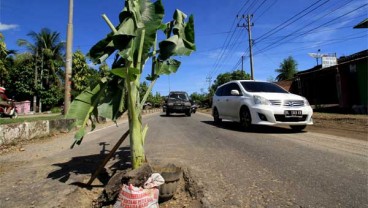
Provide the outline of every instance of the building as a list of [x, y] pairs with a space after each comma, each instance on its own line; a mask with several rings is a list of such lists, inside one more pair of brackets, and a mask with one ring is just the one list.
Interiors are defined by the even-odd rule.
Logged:
[[322, 107], [335, 106], [346, 111], [352, 111], [356, 113], [367, 113], [368, 93], [368, 87], [367, 83], [368, 77], [367, 70], [368, 72], [368, 49], [348, 56], [339, 57], [336, 65], [322, 68], [322, 64], [308, 70], [298, 72], [295, 76], [290, 88], [290, 91], [294, 93], [299, 94], [307, 98], [309, 102], [317, 108]]

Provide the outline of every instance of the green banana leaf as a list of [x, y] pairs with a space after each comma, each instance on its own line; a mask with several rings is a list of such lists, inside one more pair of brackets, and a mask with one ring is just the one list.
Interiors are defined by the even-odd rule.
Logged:
[[[105, 89], [107, 85], [106, 79], [102, 79], [102, 81], [96, 85], [93, 89], [89, 88], [85, 90], [73, 100], [67, 113], [65, 118], [73, 118], [77, 121], [73, 124], [81, 129], [76, 133], [75, 137], [75, 141], [72, 147], [76, 144], [80, 144], [85, 134], [85, 129], [86, 125], [92, 114], [94, 114], [96, 118], [98, 118], [97, 111], [97, 106], [101, 98], [104, 94]], [[92, 129], [94, 128], [94, 124], [92, 121]]]
[[156, 72], [157, 75], [164, 75], [162, 74], [168, 75], [177, 71], [180, 66], [181, 62], [174, 59], [168, 59], [165, 61], [159, 62], [158, 64], [158, 68]]
[[166, 60], [172, 56], [179, 55], [190, 55], [192, 51], [196, 50], [194, 42], [194, 17], [191, 15], [188, 22], [186, 24], [185, 21], [186, 15], [182, 12], [180, 10], [176, 10], [173, 17], [174, 21], [165, 25], [169, 28], [165, 30], [167, 36], [171, 36], [170, 35], [172, 31], [173, 35], [165, 40], [161, 41], [159, 44], [160, 51], [158, 59], [161, 60]]

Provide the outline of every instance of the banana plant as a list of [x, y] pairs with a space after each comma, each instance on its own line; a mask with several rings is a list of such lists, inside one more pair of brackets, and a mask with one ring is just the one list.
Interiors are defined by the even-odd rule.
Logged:
[[[69, 110], [66, 115], [67, 118], [76, 118], [75, 124], [79, 129], [75, 135], [75, 141], [71, 147], [81, 144], [82, 140], [86, 133], [86, 126], [88, 121], [93, 115], [96, 119], [100, 116], [111, 119], [114, 121], [126, 111], [128, 112], [130, 144], [132, 163], [133, 169], [140, 167], [145, 161], [144, 144], [146, 134], [148, 127], [143, 127], [141, 114], [143, 106], [157, 79], [162, 75], [167, 75], [176, 72], [180, 66], [180, 62], [171, 57], [180, 55], [190, 55], [195, 50], [194, 37], [194, 20], [192, 14], [186, 23], [187, 16], [179, 10], [174, 11], [173, 20], [163, 25], [164, 7], [161, 0], [153, 2], [149, 0], [125, 0], [125, 6], [119, 15], [119, 25], [114, 27], [106, 15], [102, 15], [111, 30], [104, 39], [97, 42], [90, 50], [88, 55], [95, 64], [103, 63], [109, 56], [114, 55], [114, 60], [109, 74], [101, 78], [98, 84], [89, 87], [73, 100]], [[152, 67], [150, 70], [150, 75], [146, 78], [151, 81], [150, 85], [145, 95], [140, 95], [138, 90], [142, 73], [144, 69], [144, 64], [150, 57], [152, 60]], [[156, 50], [158, 31], [163, 31], [166, 39], [162, 40], [158, 45], [160, 49]], [[92, 131], [95, 127], [95, 123], [92, 122]]]

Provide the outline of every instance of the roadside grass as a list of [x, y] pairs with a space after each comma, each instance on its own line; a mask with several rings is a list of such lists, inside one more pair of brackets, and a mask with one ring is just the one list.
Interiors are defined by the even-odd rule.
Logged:
[[57, 115], [49, 115], [31, 116], [27, 116], [15, 118], [11, 119], [12, 118], [0, 118], [0, 125], [5, 124], [11, 124], [18, 123], [31, 122], [36, 121], [49, 120], [60, 119], [64, 117], [63, 115], [59, 114]]

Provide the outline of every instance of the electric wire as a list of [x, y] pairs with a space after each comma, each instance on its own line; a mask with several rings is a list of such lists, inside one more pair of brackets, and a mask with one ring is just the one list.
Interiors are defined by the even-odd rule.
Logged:
[[[210, 78], [219, 71], [221, 66], [228, 61], [232, 51], [234, 51], [234, 47], [236, 49], [240, 47], [240, 44], [238, 44], [238, 40], [240, 39], [241, 35], [241, 33], [237, 33], [236, 27], [231, 34], [230, 36], [227, 36], [220, 52], [220, 54], [216, 60], [214, 65], [212, 69], [210, 71], [207, 76], [207, 78]], [[245, 9], [249, 2], [252, 2], [250, 1], [246, 1], [239, 10], [237, 14], [237, 17], [239, 17], [241, 12], [244, 11], [244, 13], [251, 10], [252, 8], [256, 6], [258, 1], [254, 1], [249, 5], [247, 9]], [[259, 10], [266, 1], [267, 0], [264, 0], [256, 7], [255, 11]], [[237, 20], [234, 20], [231, 29], [234, 27], [234, 22]]]
[[[368, 3], [366, 4], [364, 4], [348, 12], [324, 23], [307, 31], [301, 33], [291, 39], [292, 40], [293, 40], [301, 36], [308, 34], [313, 31], [317, 29], [327, 25], [343, 17], [367, 6], [368, 4]], [[294, 35], [297, 30], [296, 30], [291, 33], [290, 33], [282, 39], [278, 41], [276, 41], [261, 49], [261, 50], [254, 53], [255, 55], [258, 54], [262, 53], [269, 49], [274, 48], [284, 43], [281, 41], [285, 41], [288, 38]], [[303, 27], [306, 28], [306, 26]]]
[[[293, 23], [299, 20], [303, 17], [319, 8], [323, 5], [327, 3], [330, 0], [325, 1], [320, 4], [316, 4], [318, 3], [322, 1], [323, 0], [317, 0], [319, 1], [315, 2], [306, 8], [294, 15], [290, 18], [285, 21], [269, 31], [257, 38], [257, 42], [261, 42], [263, 40], [284, 29], [289, 26]], [[298, 17], [298, 16], [302, 14], [303, 14], [301, 17]], [[304, 14], [303, 13], [305, 12], [308, 12]], [[295, 19], [297, 17], [299, 18]], [[309, 10], [310, 9], [312, 10]]]

